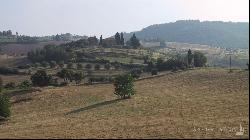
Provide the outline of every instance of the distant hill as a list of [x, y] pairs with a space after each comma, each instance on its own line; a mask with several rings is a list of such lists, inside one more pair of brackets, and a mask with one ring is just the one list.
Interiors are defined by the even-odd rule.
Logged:
[[150, 26], [145, 28], [140, 31], [133, 32], [124, 34], [125, 39], [129, 39], [134, 32], [138, 38], [142, 40], [159, 40], [173, 42], [192, 43], [197, 44], [201, 44], [219, 47], [230, 48], [248, 48], [249, 44], [249, 23], [245, 22], [231, 22], [211, 21], [207, 21], [201, 22], [198, 20], [181, 20], [173, 23], [159, 24]]

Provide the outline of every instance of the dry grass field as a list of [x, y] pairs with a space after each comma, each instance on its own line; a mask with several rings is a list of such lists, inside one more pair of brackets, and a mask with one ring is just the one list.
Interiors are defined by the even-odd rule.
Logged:
[[[10, 120], [0, 124], [0, 138], [249, 138], [249, 72], [237, 70], [231, 73], [223, 69], [197, 69], [167, 75], [135, 82], [136, 95], [131, 98], [133, 99], [119, 100], [113, 93], [114, 86], [110, 84], [84, 86], [52, 87], [45, 88], [40, 91], [15, 96], [11, 98], [12, 105], [11, 109], [12, 113]], [[236, 136], [236, 132], [240, 130], [240, 124], [244, 129], [244, 136]]]

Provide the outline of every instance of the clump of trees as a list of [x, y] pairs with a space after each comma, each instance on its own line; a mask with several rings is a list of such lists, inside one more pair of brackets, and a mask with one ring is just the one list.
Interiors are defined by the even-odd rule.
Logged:
[[193, 56], [194, 62], [194, 66], [197, 67], [202, 67], [206, 65], [207, 61], [207, 59], [204, 54], [198, 51], [195, 51], [194, 54], [194, 58]]
[[125, 75], [121, 75], [115, 78], [114, 84], [115, 90], [114, 94], [122, 98], [122, 99], [131, 98], [131, 96], [135, 94], [135, 91], [133, 87], [134, 87], [134, 79], [131, 74], [127, 74]]
[[196, 51], [193, 53], [189, 50], [186, 56], [181, 55], [177, 55], [167, 60], [165, 60], [162, 58], [158, 58], [156, 61], [147, 57], [144, 58], [144, 63], [148, 64], [147, 68], [145, 69], [148, 71], [153, 71], [151, 70], [156, 69], [159, 71], [171, 70], [173, 71], [180, 70], [178, 69], [184, 70], [189, 67], [202, 67], [206, 65], [207, 61], [207, 60], [206, 56], [202, 53], [198, 51]]
[[14, 68], [2, 67], [0, 67], [0, 74], [6, 75], [11, 74], [19, 74], [19, 73], [18, 69]]
[[68, 53], [64, 47], [63, 47], [52, 45], [46, 45], [43, 49], [34, 51], [28, 52], [28, 59], [32, 61], [33, 63], [38, 62], [40, 63], [44, 61], [48, 62], [55, 61], [57, 62], [62, 61], [67, 61], [72, 58], [72, 55], [69, 51]]
[[10, 30], [6, 30], [8, 31], [0, 31], [0, 36], [12, 36], [12, 31]]
[[31, 87], [32, 85], [33, 84], [29, 82], [31, 81], [26, 80], [22, 82], [17, 86], [21, 89], [27, 89]]
[[38, 70], [35, 74], [31, 76], [31, 80], [33, 85], [36, 86], [45, 87], [43, 86], [48, 86], [52, 81], [52, 76], [47, 74], [46, 71], [42, 70]]
[[119, 34], [118, 31], [115, 35], [116, 44], [119, 45], [124, 45], [124, 40], [123, 33]]
[[84, 75], [83, 72], [79, 71], [80, 72], [74, 72], [73, 70], [67, 69], [63, 69], [57, 73], [57, 76], [63, 79], [65, 83], [66, 82], [71, 81], [69, 82], [75, 81], [77, 85], [78, 84], [82, 82], [81, 81], [84, 79]]

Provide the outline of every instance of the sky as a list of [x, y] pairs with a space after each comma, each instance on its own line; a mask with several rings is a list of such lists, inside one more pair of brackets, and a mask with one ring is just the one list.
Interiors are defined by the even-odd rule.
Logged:
[[127, 32], [138, 31], [150, 25], [172, 22], [179, 20], [188, 20], [215, 21], [249, 22], [249, 0], [0, 0], [0, 31], [7, 30], [9, 29], [23, 35], [41, 36], [65, 33], [78, 34], [78, 35], [97, 36], [103, 35], [105, 38], [113, 35], [117, 32]]

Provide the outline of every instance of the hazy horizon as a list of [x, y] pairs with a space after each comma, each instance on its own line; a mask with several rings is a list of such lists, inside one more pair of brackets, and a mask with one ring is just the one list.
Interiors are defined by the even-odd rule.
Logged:
[[125, 0], [93, 0], [89, 1], [85, 0], [24, 0], [0, 0], [1, 5], [0, 14], [1, 22], [0, 31], [10, 29], [14, 32], [18, 32], [25, 35], [40, 36], [52, 35], [64, 33], [92, 36], [100, 36], [101, 34], [105, 37], [111, 36], [116, 32], [129, 32], [141, 30], [141, 29], [154, 24], [159, 24], [173, 22], [180, 20], [198, 20], [202, 21], [247, 22], [249, 23], [249, 0]]

